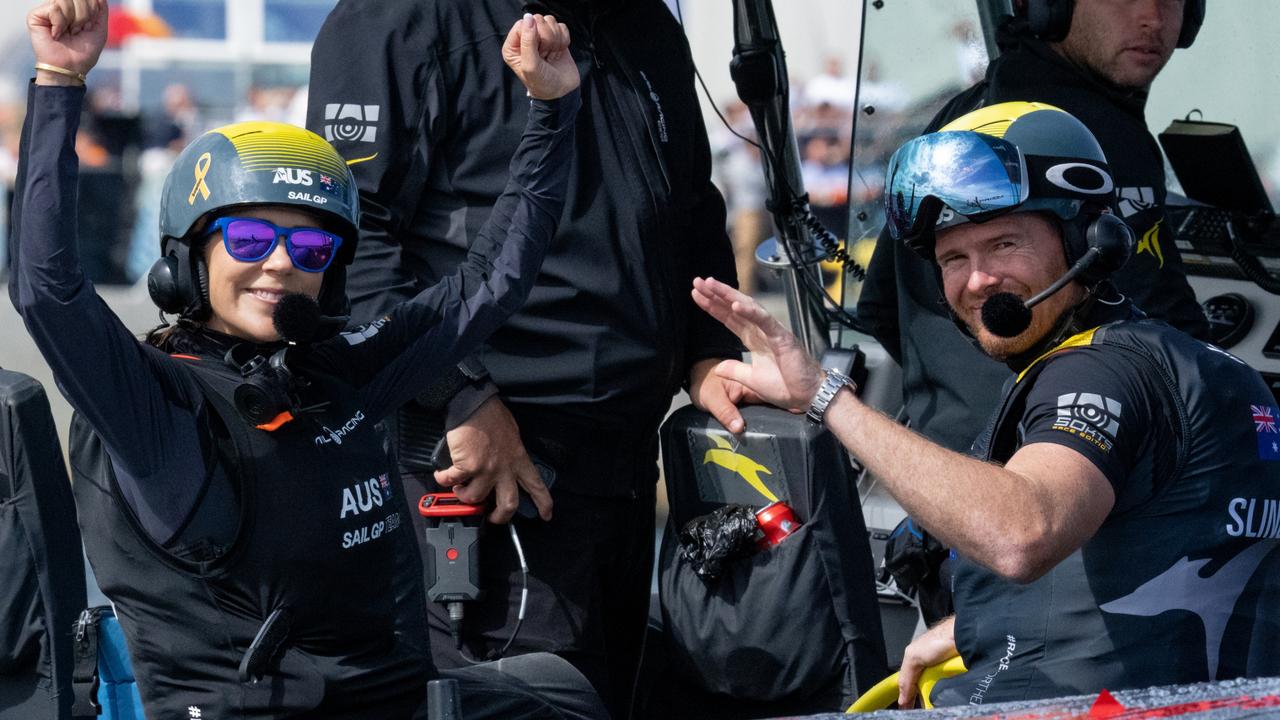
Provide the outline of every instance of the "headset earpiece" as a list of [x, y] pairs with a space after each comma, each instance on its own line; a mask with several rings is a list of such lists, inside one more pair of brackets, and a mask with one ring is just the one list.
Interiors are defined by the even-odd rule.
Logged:
[[207, 320], [211, 314], [212, 308], [209, 296], [209, 276], [208, 265], [202, 253], [197, 253], [192, 259], [191, 263], [195, 271], [195, 280], [189, 314], [191, 319], [199, 321]]
[[1185, 0], [1183, 22], [1177, 44], [1177, 48], [1188, 48], [1193, 44], [1204, 21], [1206, 9], [1205, 0]]
[[177, 279], [178, 271], [178, 260], [174, 255], [168, 254], [156, 260], [148, 271], [147, 286], [150, 297], [160, 310], [169, 314], [176, 314], [183, 310], [185, 305], [180, 296]]
[[1070, 29], [1075, 0], [1025, 0], [1014, 5], [1020, 5], [1030, 31], [1037, 38], [1050, 42], [1057, 42], [1065, 39]]
[[185, 239], [169, 239], [164, 243], [165, 254], [153, 264], [148, 273], [148, 292], [153, 302], [165, 313], [175, 314], [197, 321], [206, 320], [210, 314], [208, 268], [201, 255], [192, 253], [190, 244]]
[[1088, 282], [1096, 282], [1106, 278], [1119, 269], [1128, 261], [1134, 251], [1135, 239], [1133, 231], [1124, 220], [1111, 213], [1101, 213], [1090, 222], [1085, 233], [1085, 240], [1088, 249], [1097, 249], [1098, 258], [1082, 277]]

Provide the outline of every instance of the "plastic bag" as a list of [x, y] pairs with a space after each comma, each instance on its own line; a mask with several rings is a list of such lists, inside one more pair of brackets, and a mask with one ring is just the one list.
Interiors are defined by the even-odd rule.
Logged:
[[681, 554], [700, 578], [708, 582], [715, 581], [723, 572], [726, 563], [734, 559], [751, 555], [755, 551], [759, 530], [753, 507], [731, 504], [719, 508], [711, 513], [690, 520], [680, 532]]

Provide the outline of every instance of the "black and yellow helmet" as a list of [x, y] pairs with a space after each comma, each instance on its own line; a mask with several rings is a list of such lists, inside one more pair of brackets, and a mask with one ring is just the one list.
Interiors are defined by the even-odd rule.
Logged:
[[1079, 120], [1059, 108], [1040, 102], [1006, 102], [975, 110], [930, 133], [911, 140], [898, 149], [890, 160], [885, 184], [886, 219], [892, 236], [931, 261], [936, 231], [965, 222], [980, 222], [1013, 212], [1045, 212], [1062, 221], [1069, 265], [1087, 250], [1083, 233], [1091, 222], [1115, 205], [1115, 186], [1106, 159], [1095, 137]]
[[319, 304], [330, 315], [345, 314], [345, 266], [352, 261], [358, 240], [359, 214], [358, 187], [345, 161], [323, 138], [305, 129], [284, 123], [253, 121], [226, 125], [203, 134], [181, 151], [166, 179], [162, 192], [159, 229], [161, 257], [152, 268], [147, 281], [152, 298], [162, 310], [196, 320], [205, 320], [210, 312], [200, 233], [211, 219], [240, 206], [271, 205], [295, 207], [316, 214], [329, 229], [344, 239], [333, 264], [326, 272]]

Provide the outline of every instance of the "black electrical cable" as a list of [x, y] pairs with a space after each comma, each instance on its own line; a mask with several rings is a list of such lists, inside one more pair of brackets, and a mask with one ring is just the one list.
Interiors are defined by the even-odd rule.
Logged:
[[[780, 235], [779, 239], [811, 305], [822, 317], [859, 332], [867, 333], [865, 326], [838, 301], [829, 294], [824, 286], [805, 269], [830, 258], [840, 266], [842, 271], [860, 281], [865, 280], [866, 271], [848, 252], [835, 237], [810, 210], [807, 195], [798, 195], [793, 188], [787, 187], [786, 192], [790, 206], [779, 209], [767, 208], [772, 212], [804, 226], [821, 245], [826, 254], [821, 256], [811, 251], [800, 248]], [[695, 63], [694, 73], [709, 103], [720, 120], [730, 133], [760, 150], [770, 167], [776, 182], [785, 183], [783, 165], [775, 149], [763, 137], [760, 142], [753, 141], [735, 130], [720, 111]], [[792, 133], [790, 113], [785, 113], [783, 134]], [[683, 29], [683, 14], [680, 0], [676, 0], [677, 19]]]
[[[1234, 219], [1228, 221], [1226, 228], [1231, 248], [1230, 253], [1231, 257], [1245, 276], [1265, 291], [1271, 294], [1280, 295], [1280, 280], [1273, 275], [1262, 265], [1261, 261], [1244, 246], [1242, 238], [1237, 234]], [[1242, 222], [1241, 227], [1248, 228], [1248, 222]]]
[[858, 281], [866, 280], [866, 270], [849, 255], [847, 248], [841, 246], [838, 238], [821, 223], [808, 207], [807, 195], [802, 199], [797, 199], [794, 209], [801, 222], [805, 224], [827, 253], [826, 259], [830, 259], [842, 265], [847, 273], [853, 275]]
[[[760, 144], [746, 136], [742, 135], [732, 127], [720, 110], [717, 104], [712, 100], [710, 92], [695, 63], [691, 62], [694, 70], [695, 76], [714, 111], [719, 118], [730, 133], [752, 146], [755, 147], [763, 152], [764, 150]], [[680, 0], [676, 0], [677, 19], [683, 31], [684, 25]]]
[[517, 637], [525, 619], [529, 589], [528, 578], [529, 568], [515, 527], [513, 518], [508, 524], [509, 533], [520, 564], [522, 583], [521, 599], [516, 624], [507, 640], [501, 649], [495, 652], [491, 652], [486, 660], [477, 660], [470, 657], [459, 646], [458, 653], [468, 663], [474, 665], [482, 664], [504, 657]]

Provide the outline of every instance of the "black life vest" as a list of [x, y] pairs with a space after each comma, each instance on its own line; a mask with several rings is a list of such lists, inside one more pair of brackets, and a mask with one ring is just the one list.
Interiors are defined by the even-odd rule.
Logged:
[[1022, 444], [1019, 428], [1030, 388], [1059, 351], [1096, 352], [1143, 367], [1169, 412], [1168, 423], [1141, 430], [1175, 434], [1161, 447], [1172, 448], [1172, 462], [1155, 463], [1172, 469], [1155, 480], [1149, 497], [1126, 504], [1122, 488], [1115, 508], [1089, 541], [1041, 578], [1020, 586], [961, 556], [955, 562], [956, 643], [970, 671], [935, 686], [935, 704], [986, 704], [1139, 687], [1280, 674], [1280, 551], [1280, 460], [1269, 460], [1260, 445], [1269, 434], [1280, 443], [1280, 433], [1256, 423], [1253, 416], [1276, 408], [1273, 396], [1257, 373], [1235, 357], [1152, 320], [1116, 322], [1072, 337], [1010, 382], [978, 456], [1006, 462]]
[[[434, 675], [426, 642], [419, 564], [403, 500], [374, 420], [363, 414], [355, 388], [307, 363], [305, 354], [293, 371], [308, 378], [307, 402], [328, 401], [323, 410], [302, 415], [271, 433], [251, 427], [235, 410], [232, 397], [241, 375], [218, 358], [193, 359], [188, 365], [206, 400], [205, 414], [214, 449], [210, 472], [221, 469], [233, 479], [239, 502], [239, 526], [232, 546], [218, 559], [203, 563], [176, 557], [149, 539], [123, 500], [105, 449], [90, 427], [77, 417], [72, 430], [74, 486], [87, 553], [103, 591], [115, 604], [148, 716], [157, 718], [364, 717], [409, 717], [424, 697], [426, 681]], [[244, 681], [239, 667], [251, 645], [275, 610], [277, 621], [257, 662], [261, 681]]]

